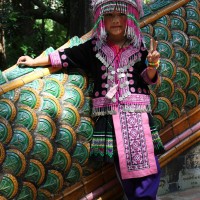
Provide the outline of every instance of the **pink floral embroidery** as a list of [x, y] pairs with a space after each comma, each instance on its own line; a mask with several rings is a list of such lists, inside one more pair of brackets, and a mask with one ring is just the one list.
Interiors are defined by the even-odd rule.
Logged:
[[106, 79], [106, 75], [102, 75], [102, 79]]
[[142, 89], [140, 88], [138, 88], [138, 93], [142, 93]]
[[106, 69], [105, 65], [104, 67], [103, 65], [101, 68], [102, 71], [105, 71]]
[[131, 92], [135, 93], [135, 89], [136, 88], [132, 87], [130, 89]]
[[102, 88], [105, 88], [106, 84], [104, 83], [102, 83]]
[[67, 59], [67, 56], [66, 55], [62, 55], [61, 58], [63, 60]]
[[103, 92], [102, 90], [102, 95], [105, 96], [107, 92], [104, 90]]
[[63, 67], [68, 67], [68, 63], [66, 62], [64, 62], [63, 65]]
[[132, 86], [134, 84], [134, 80], [130, 80], [129, 82]]
[[131, 72], [133, 72], [133, 67], [130, 67], [129, 70]]
[[96, 92], [95, 95], [95, 97], [98, 97], [99, 96], [99, 92]]

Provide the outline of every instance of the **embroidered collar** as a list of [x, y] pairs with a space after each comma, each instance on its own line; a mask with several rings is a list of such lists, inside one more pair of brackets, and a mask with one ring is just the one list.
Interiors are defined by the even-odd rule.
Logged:
[[[94, 49], [95, 50], [97, 51], [96, 56], [102, 63], [106, 68], [106, 73], [102, 76], [107, 77], [107, 85], [106, 83], [107, 90], [107, 94], [113, 87], [117, 91], [115, 95], [111, 97], [110, 97], [114, 103], [118, 101], [122, 101], [132, 94], [129, 90], [129, 83], [127, 75], [129, 71], [133, 67], [135, 63], [141, 60], [141, 57], [140, 48], [136, 48], [132, 45], [130, 45], [122, 49], [122, 50], [119, 54], [115, 52], [119, 52], [119, 47], [110, 42], [108, 44], [104, 43], [103, 44], [100, 40], [96, 40], [96, 45]], [[117, 63], [116, 61], [117, 58]]]

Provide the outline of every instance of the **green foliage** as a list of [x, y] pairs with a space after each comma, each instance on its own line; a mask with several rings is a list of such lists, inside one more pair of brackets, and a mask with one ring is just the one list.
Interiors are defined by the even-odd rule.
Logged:
[[[55, 49], [64, 44], [67, 40], [67, 29], [63, 25], [56, 22], [50, 19], [43, 18], [51, 11], [51, 6], [56, 6], [53, 10], [57, 10], [63, 6], [63, 1], [55, 0], [51, 1], [47, 0], [43, 2], [49, 9], [44, 12], [42, 12], [41, 19], [38, 19], [28, 13], [21, 11], [21, 6], [18, 2], [13, 3], [13, 1], [5, 1], [3, 4], [0, 23], [2, 23], [5, 34], [6, 56], [6, 68], [8, 68], [14, 64], [15, 64], [19, 56], [24, 55], [28, 55], [32, 57], [35, 57], [39, 55], [47, 48], [51, 46]], [[35, 11], [37, 7], [32, 7]]]
[[31, 35], [24, 35], [19, 31], [18, 33], [18, 29], [14, 31], [16, 34], [13, 33], [9, 35], [7, 35], [7, 39], [9, 36], [9, 40], [6, 41], [7, 63], [8, 67], [9, 67], [16, 63], [17, 58], [22, 55], [28, 55], [32, 57], [35, 57], [39, 55], [47, 48], [51, 46], [56, 49], [57, 48], [62, 45], [67, 41], [66, 36], [66, 29], [62, 26], [56, 23], [51, 20], [44, 20], [44, 25], [42, 24], [42, 20], [36, 20], [32, 26]]
[[42, 51], [51, 46], [55, 49], [62, 45], [71, 37], [75, 35], [81, 36], [91, 29], [90, 23], [89, 12], [90, 12], [89, 5], [90, 0], [42, 0], [44, 1], [38, 0], [21, 1], [11, 0], [7, 1], [3, 0], [3, 9], [2, 7], [3, 13], [0, 17], [0, 22], [3, 26], [5, 34], [6, 48], [6, 55], [7, 61], [6, 68], [12, 66], [16, 61], [18, 57], [22, 55], [27, 54], [33, 57], [38, 56]]

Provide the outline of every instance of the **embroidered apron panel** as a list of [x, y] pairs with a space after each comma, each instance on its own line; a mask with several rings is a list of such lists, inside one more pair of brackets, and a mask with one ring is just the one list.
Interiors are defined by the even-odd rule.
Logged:
[[116, 109], [117, 114], [113, 115], [113, 119], [116, 137], [119, 160], [122, 179], [137, 178], [157, 173], [157, 169], [155, 160], [153, 143], [150, 129], [149, 125], [149, 121], [147, 113], [139, 113], [123, 112], [124, 108], [124, 105], [119, 105], [119, 109]]

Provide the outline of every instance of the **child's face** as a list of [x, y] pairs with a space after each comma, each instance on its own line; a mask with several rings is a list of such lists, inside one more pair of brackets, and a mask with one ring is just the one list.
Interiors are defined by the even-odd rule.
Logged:
[[105, 14], [104, 17], [105, 29], [108, 35], [108, 38], [112, 39], [113, 38], [120, 39], [124, 39], [124, 35], [126, 27], [127, 17], [125, 14], [115, 11], [114, 12]]

